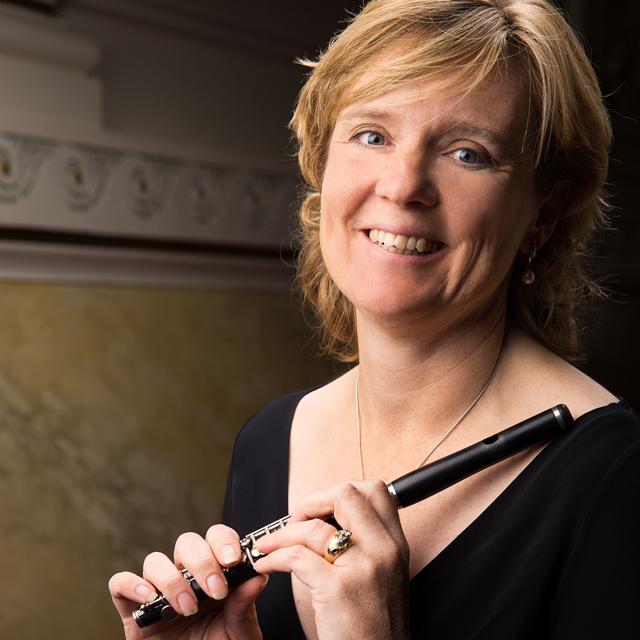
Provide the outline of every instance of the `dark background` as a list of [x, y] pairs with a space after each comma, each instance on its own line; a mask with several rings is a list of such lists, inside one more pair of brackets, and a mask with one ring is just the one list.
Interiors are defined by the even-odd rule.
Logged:
[[627, 0], [619, 0], [614, 3], [603, 0], [567, 3], [579, 7], [579, 28], [586, 42], [610, 110], [614, 133], [614, 143], [611, 159], [608, 190], [612, 206], [611, 217], [613, 229], [594, 246], [594, 264], [612, 292], [610, 298], [594, 307], [589, 319], [586, 342], [589, 358], [585, 370], [615, 393], [625, 398], [636, 407], [640, 407], [640, 392], [636, 370], [640, 352], [640, 338], [638, 334], [638, 321], [640, 317], [640, 253], [637, 246], [640, 236], [637, 206], [640, 196], [640, 133], [638, 103], [640, 96], [640, 19], [637, 4]]

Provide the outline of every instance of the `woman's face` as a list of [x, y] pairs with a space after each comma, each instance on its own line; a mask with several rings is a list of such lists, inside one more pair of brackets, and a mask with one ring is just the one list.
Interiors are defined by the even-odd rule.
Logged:
[[321, 193], [320, 243], [325, 263], [338, 288], [355, 304], [359, 312], [390, 319], [410, 315], [439, 313], [464, 315], [485, 309], [507, 290], [509, 272], [542, 203], [535, 193], [532, 163], [525, 144], [529, 100], [520, 82], [511, 75], [508, 84], [494, 76], [463, 97], [429, 91], [434, 82], [423, 78], [383, 95], [346, 107], [339, 115], [331, 139]]

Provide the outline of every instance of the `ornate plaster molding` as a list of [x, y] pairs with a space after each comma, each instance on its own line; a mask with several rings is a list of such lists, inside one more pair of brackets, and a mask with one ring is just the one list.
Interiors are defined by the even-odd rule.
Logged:
[[159, 241], [208, 243], [233, 247], [269, 249], [277, 250], [287, 238], [290, 228], [292, 204], [295, 199], [296, 182], [291, 174], [254, 170], [154, 154], [5, 132], [0, 132], [0, 226]]
[[[151, 152], [0, 130], [0, 226], [13, 241], [0, 243], [0, 278], [14, 280], [49, 280], [181, 286], [227, 286], [285, 290], [290, 284], [292, 271], [278, 259], [280, 249], [287, 245], [297, 181], [290, 173], [245, 168]], [[46, 241], [47, 234], [60, 238], [97, 238], [107, 240], [110, 246], [68, 245]], [[15, 241], [16, 233], [21, 233], [45, 236], [44, 242]], [[187, 247], [198, 248], [191, 254]]]

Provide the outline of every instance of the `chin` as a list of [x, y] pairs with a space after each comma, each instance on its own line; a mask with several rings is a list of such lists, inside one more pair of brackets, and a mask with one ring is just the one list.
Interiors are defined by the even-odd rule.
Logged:
[[356, 301], [356, 308], [362, 313], [368, 317], [388, 321], [414, 320], [421, 316], [427, 317], [432, 315], [436, 305], [431, 301], [424, 300], [419, 301], [405, 297], [401, 298], [386, 298], [374, 300], [371, 299]]

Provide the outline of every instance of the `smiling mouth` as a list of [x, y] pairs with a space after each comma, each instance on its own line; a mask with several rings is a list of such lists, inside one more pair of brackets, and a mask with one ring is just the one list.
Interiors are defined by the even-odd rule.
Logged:
[[396, 234], [381, 229], [373, 228], [368, 231], [369, 239], [391, 253], [406, 255], [427, 255], [435, 252], [442, 248], [443, 244], [437, 241], [419, 237]]

